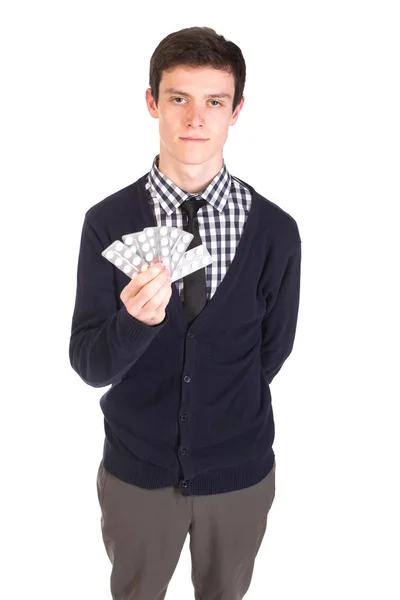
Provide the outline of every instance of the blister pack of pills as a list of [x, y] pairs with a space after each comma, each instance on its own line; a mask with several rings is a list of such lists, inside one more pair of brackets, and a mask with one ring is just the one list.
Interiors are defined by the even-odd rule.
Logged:
[[172, 273], [171, 280], [173, 282], [190, 274], [212, 263], [212, 258], [206, 247], [202, 244], [184, 253], [183, 257], [175, 267]]
[[149, 264], [129, 247], [120, 241], [116, 240], [102, 252], [102, 256], [111, 262], [118, 268], [131, 278], [144, 271], [149, 268]]
[[160, 226], [162, 227], [149, 227], [140, 232], [133, 233], [122, 236], [124, 243], [130, 247], [150, 265], [160, 262], [166, 266], [171, 274], [179, 263], [186, 250], [193, 238], [192, 234], [176, 227]]
[[172, 282], [210, 264], [213, 260], [206, 247], [202, 245], [185, 252], [194, 236], [190, 233], [176, 227], [163, 226], [159, 227], [147, 227], [142, 231], [130, 233], [122, 236], [123, 243], [117, 240], [102, 252], [102, 256], [111, 262], [118, 268], [131, 278], [144, 271], [152, 265], [159, 262], [163, 263], [169, 270]]

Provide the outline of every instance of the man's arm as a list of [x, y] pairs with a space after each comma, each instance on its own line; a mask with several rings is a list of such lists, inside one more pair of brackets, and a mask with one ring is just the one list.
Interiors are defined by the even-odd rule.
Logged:
[[101, 241], [94, 224], [90, 222], [86, 214], [82, 230], [78, 263], [76, 297], [72, 321], [69, 354], [71, 365], [84, 382], [94, 387], [101, 387], [111, 384], [119, 379], [133, 366], [168, 320], [168, 314], [163, 322], [158, 325], [150, 326], [138, 320], [129, 313], [124, 304], [120, 309], [119, 294], [115, 284], [115, 266], [101, 255], [108, 243]]
[[267, 310], [262, 325], [261, 367], [269, 385], [292, 351], [295, 337], [299, 305], [301, 264], [301, 241], [288, 256], [282, 279], [267, 298]]

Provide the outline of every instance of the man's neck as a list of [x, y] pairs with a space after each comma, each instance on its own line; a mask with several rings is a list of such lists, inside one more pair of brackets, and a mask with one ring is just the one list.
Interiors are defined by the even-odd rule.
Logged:
[[158, 167], [161, 172], [183, 190], [189, 193], [197, 194], [203, 191], [215, 177], [221, 169], [223, 165], [223, 160], [222, 156], [218, 156], [203, 164], [185, 164], [176, 160], [169, 153], [167, 155], [160, 150]]

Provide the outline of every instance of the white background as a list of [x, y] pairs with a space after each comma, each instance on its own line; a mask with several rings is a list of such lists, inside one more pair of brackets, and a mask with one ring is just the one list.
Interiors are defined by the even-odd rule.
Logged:
[[[399, 599], [399, 562], [399, 310], [399, 76], [399, 19], [395, 12], [396, 2], [317, 1], [164, 3], [80, 2], [4, 2], [1, 11], [1, 135], [2, 285], [1, 472], [1, 562], [0, 597], [9, 600], [37, 597], [43, 600], [108, 600], [111, 566], [102, 543], [96, 477], [105, 437], [99, 399], [106, 390], [88, 387], [70, 367], [68, 352], [80, 235], [86, 209], [145, 174], [159, 149], [158, 122], [150, 117], [145, 102], [150, 55], [166, 34], [193, 25], [210, 26], [240, 46], [247, 64], [246, 101], [237, 123], [230, 131], [224, 154], [228, 169], [292, 215], [299, 225], [303, 252], [301, 302], [294, 350], [271, 386], [276, 426], [276, 495], [246, 600], [310, 600]], [[188, 536], [167, 594], [168, 600], [193, 599]]]

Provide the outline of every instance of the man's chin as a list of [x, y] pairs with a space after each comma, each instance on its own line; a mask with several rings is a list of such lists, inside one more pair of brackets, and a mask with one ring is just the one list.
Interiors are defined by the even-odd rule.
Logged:
[[174, 156], [176, 160], [183, 164], [190, 165], [198, 165], [203, 164], [209, 161], [212, 157], [209, 153], [197, 152], [180, 152], [175, 152]]

